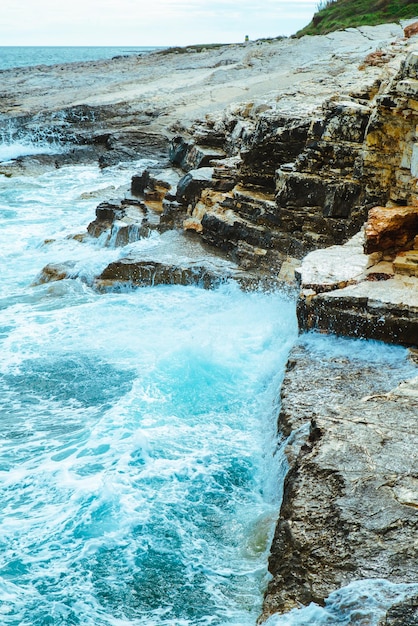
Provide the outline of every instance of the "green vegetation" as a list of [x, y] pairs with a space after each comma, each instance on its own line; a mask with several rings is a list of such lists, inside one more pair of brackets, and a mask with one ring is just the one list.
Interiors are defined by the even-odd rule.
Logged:
[[393, 22], [418, 16], [418, 2], [413, 0], [321, 0], [318, 9], [311, 22], [303, 29], [297, 32], [295, 36], [324, 34], [337, 30], [353, 27]]

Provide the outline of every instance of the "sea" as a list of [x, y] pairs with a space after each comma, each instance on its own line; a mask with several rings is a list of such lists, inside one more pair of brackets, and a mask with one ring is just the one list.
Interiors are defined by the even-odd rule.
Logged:
[[29, 67], [39, 65], [50, 65], [75, 62], [84, 62], [110, 59], [118, 56], [143, 55], [157, 50], [162, 48], [157, 47], [129, 46], [120, 47], [112, 46], [108, 47], [104, 46], [76, 46], [72, 47], [58, 46], [0, 46], [0, 70], [8, 69], [18, 67]]
[[[0, 623], [5, 626], [255, 626], [268, 579], [267, 562], [287, 466], [283, 450], [285, 443], [276, 431], [281, 384], [289, 351], [298, 339], [294, 299], [283, 291], [243, 291], [234, 283], [227, 282], [209, 291], [197, 286], [159, 286], [98, 292], [92, 281], [108, 263], [128, 253], [171, 248], [175, 256], [178, 241], [171, 233], [155, 234], [118, 249], [84, 235], [101, 197], [111, 189], [121, 188], [153, 161], [140, 160], [103, 169], [94, 164], [65, 166], [34, 175], [0, 176]], [[376, 580], [357, 582], [331, 595], [324, 608], [314, 604], [268, 620], [268, 626], [337, 625], [360, 624], [352, 617], [367, 609], [368, 625], [375, 626], [385, 607], [411, 591], [408, 586]], [[350, 358], [360, 358], [407, 369], [407, 350], [376, 343], [309, 335], [310, 349], [342, 352]], [[0, 162], [49, 149], [29, 136], [16, 143], [11, 135], [4, 134], [0, 144]], [[68, 262], [73, 264], [74, 276], [57, 282], [39, 283], [43, 266]], [[79, 49], [43, 50], [44, 59], [79, 60]], [[35, 56], [27, 48], [14, 51], [16, 62], [29, 66]]]

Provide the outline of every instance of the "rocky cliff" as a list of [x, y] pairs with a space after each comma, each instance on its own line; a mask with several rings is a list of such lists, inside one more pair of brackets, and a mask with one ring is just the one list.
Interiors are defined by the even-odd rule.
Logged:
[[[130, 188], [99, 204], [87, 233], [118, 247], [158, 230], [162, 235], [157, 258], [126, 256], [108, 266], [94, 282], [98, 289], [110, 289], [119, 284], [197, 283], [210, 288], [226, 277], [239, 280], [246, 288], [290, 284], [298, 295], [298, 314], [301, 331], [313, 329], [357, 337], [374, 338], [411, 347], [418, 345], [418, 155], [416, 144], [418, 105], [418, 58], [415, 41], [405, 39], [399, 24], [383, 28], [354, 30], [317, 38], [226, 47], [215, 51], [185, 52], [185, 56], [171, 52], [149, 59], [118, 60], [112, 66], [40, 69], [46, 84], [32, 88], [28, 72], [4, 73], [1, 114], [14, 117], [16, 132], [50, 125], [67, 139], [75, 138], [70, 150], [51, 157], [28, 159], [0, 166], [0, 172], [9, 176], [25, 171], [95, 157], [103, 167], [123, 158], [154, 155], [154, 163], [133, 177]], [[416, 532], [418, 524], [416, 418], [418, 406], [416, 367], [375, 366], [370, 358], [359, 362], [348, 356], [332, 356], [316, 352], [303, 336], [290, 357], [283, 387], [279, 427], [283, 436], [301, 433], [286, 449], [289, 469], [269, 564], [271, 575], [261, 619], [313, 601], [322, 604], [331, 592], [359, 578], [382, 578], [401, 583], [418, 582]], [[413, 624], [398, 616], [417, 613], [413, 600], [388, 612], [385, 624]], [[39, 280], [44, 282], [74, 275], [72, 266], [48, 266]], [[168, 240], [170, 252], [162, 262], [161, 249]], [[88, 76], [93, 83], [79, 91]], [[65, 90], [62, 76], [73, 86]], [[402, 375], [414, 380], [402, 384]]]

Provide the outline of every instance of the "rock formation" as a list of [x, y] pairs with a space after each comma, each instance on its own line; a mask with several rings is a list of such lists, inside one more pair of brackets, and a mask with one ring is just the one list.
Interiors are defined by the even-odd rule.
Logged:
[[[245, 285], [291, 283], [299, 292], [297, 309], [301, 331], [310, 329], [418, 346], [418, 155], [416, 144], [418, 105], [418, 60], [413, 35], [405, 40], [399, 24], [375, 28], [351, 29], [325, 37], [258, 43], [181, 54], [169, 51], [148, 58], [136, 58], [39, 70], [38, 83], [34, 88], [29, 70], [2, 73], [1, 114], [13, 117], [16, 133], [50, 128], [73, 146], [58, 155], [32, 158], [0, 165], [0, 173], [10, 176], [95, 157], [103, 168], [120, 160], [152, 155], [155, 163], [133, 177], [131, 187], [115, 198], [103, 197], [88, 228], [89, 236], [100, 237], [105, 245], [122, 246], [158, 232], [158, 256], [151, 246], [147, 255], [126, 254], [103, 270], [94, 285], [99, 289], [119, 288], [121, 284], [198, 283], [211, 288], [227, 276]], [[417, 378], [401, 384], [405, 369], [316, 354], [303, 337], [290, 356], [283, 388], [279, 427], [284, 436], [295, 434], [286, 451], [290, 466], [269, 563], [271, 575], [261, 619], [313, 601], [322, 604], [328, 594], [355, 579], [386, 577], [395, 582], [418, 582], [416, 545], [412, 538], [417, 530], [417, 464], [416, 417], [418, 406]], [[416, 617], [416, 598], [388, 610], [384, 625], [407, 625]], [[71, 277], [72, 263], [62, 266], [46, 266], [39, 283]], [[412, 362], [407, 377], [417, 376]]]
[[308, 346], [303, 339], [290, 355], [281, 396], [282, 400], [279, 422], [283, 435], [300, 432], [289, 444], [286, 451], [290, 466], [285, 483], [283, 503], [272, 546], [269, 566], [272, 576], [265, 597], [263, 617], [314, 602], [321, 604], [330, 593], [354, 580], [374, 578], [387, 578], [394, 582], [416, 583], [418, 579], [418, 551], [414, 539], [418, 530], [417, 445], [416, 416], [418, 412], [418, 377], [406, 383], [398, 382], [406, 372], [397, 362], [382, 368], [360, 360], [356, 362], [344, 354], [332, 356]]

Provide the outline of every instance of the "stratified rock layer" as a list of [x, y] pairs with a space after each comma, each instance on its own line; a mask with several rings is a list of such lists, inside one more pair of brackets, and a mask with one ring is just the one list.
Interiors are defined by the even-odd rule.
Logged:
[[[66, 154], [26, 158], [0, 166], [0, 173], [11, 176], [96, 158], [101, 167], [150, 155], [164, 161], [133, 177], [130, 191], [122, 199], [102, 201], [87, 231], [110, 246], [122, 246], [159, 232], [158, 245], [147, 253], [127, 254], [104, 269], [96, 284], [101, 289], [168, 283], [214, 285], [229, 275], [244, 283], [253, 270], [274, 285], [278, 279], [291, 280], [296, 265], [301, 287], [298, 312], [301, 327], [408, 344], [418, 344], [416, 207], [418, 203], [418, 58], [412, 38], [405, 41], [400, 24], [349, 30], [322, 37], [259, 42], [195, 51], [163, 51], [152, 56], [38, 69], [35, 82], [32, 69], [2, 72], [0, 118], [13, 120], [13, 139], [46, 131], [76, 144]], [[365, 577], [417, 582], [417, 462], [416, 417], [418, 406], [417, 381], [400, 387], [397, 369], [315, 353], [301, 344], [291, 355], [282, 394], [281, 431], [296, 436], [287, 449], [290, 468], [270, 559], [271, 580], [266, 594], [263, 617], [314, 601], [321, 603], [328, 594], [351, 581]], [[408, 626], [417, 614], [412, 600], [387, 612], [385, 626]], [[72, 266], [47, 266], [38, 282], [57, 281], [73, 275]], [[368, 240], [353, 239], [376, 204], [382, 208]], [[168, 229], [193, 230], [194, 240], [179, 234], [175, 256], [170, 237], [168, 254], [164, 254], [164, 235]], [[196, 242], [196, 232], [202, 241], [229, 255], [223, 264]], [[383, 226], [383, 213], [410, 221]], [[165, 162], [167, 147], [172, 168]]]

